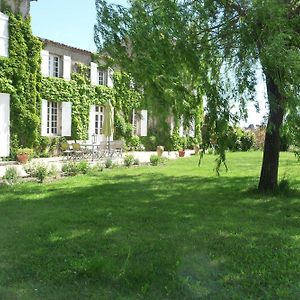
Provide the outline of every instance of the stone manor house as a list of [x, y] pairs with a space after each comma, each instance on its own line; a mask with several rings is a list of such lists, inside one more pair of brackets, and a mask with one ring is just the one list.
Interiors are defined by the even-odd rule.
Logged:
[[[90, 81], [93, 86], [102, 85], [113, 89], [113, 70], [109, 68], [103, 69], [92, 61], [93, 54], [91, 52], [66, 45], [45, 39], [40, 39], [43, 44], [43, 49], [41, 52], [41, 72], [43, 77], [49, 77], [62, 78], [67, 81], [71, 80], [71, 73], [76, 71], [77, 65], [80, 64], [87, 66], [90, 70]], [[40, 132], [41, 136], [53, 137], [58, 136], [70, 137], [72, 124], [72, 102], [56, 102], [46, 99], [42, 99], [41, 108], [41, 125]], [[0, 157], [9, 156], [10, 152], [11, 135], [10, 122], [10, 94], [0, 92]], [[99, 142], [105, 140], [102, 130], [104, 119], [104, 111], [105, 107], [101, 105], [90, 105], [88, 131], [88, 141]], [[9, 17], [0, 11], [0, 57], [5, 57], [9, 58]], [[142, 110], [133, 114], [134, 135], [147, 136], [147, 110]], [[29, 14], [30, 0], [23, 0], [19, 7], [14, 0], [6, 0], [6, 3], [14, 13], [21, 13], [24, 18]]]
[[[109, 89], [113, 89], [113, 69], [109, 68], [104, 68], [102, 63], [93, 61], [94, 54], [88, 51], [46, 39], [39, 38], [43, 45], [41, 52], [41, 62], [40, 69], [41, 73], [44, 78], [59, 78], [67, 82], [71, 81], [71, 74], [78, 72], [78, 65], [84, 65], [88, 70], [88, 76], [90, 80], [90, 85], [95, 86], [105, 86]], [[70, 100], [66, 101], [62, 96], [59, 102], [47, 99], [47, 95], [43, 95], [43, 97], [37, 105], [39, 109], [40, 126], [38, 134], [42, 137], [62, 137], [71, 138], [71, 133], [74, 122], [74, 105]], [[13, 14], [21, 14], [24, 19], [29, 15], [30, 7], [30, 2], [35, 0], [0, 0], [0, 60], [9, 60], [10, 54], [10, 44], [9, 27], [10, 21], [9, 16], [4, 13], [7, 6]], [[13, 131], [11, 110], [12, 98], [10, 94], [2, 91], [0, 86], [0, 158], [9, 156], [11, 152]], [[85, 125], [87, 129], [87, 141], [97, 143], [105, 140], [102, 130], [105, 113], [105, 105], [95, 103], [91, 103], [89, 107], [88, 119]], [[131, 123], [133, 130], [133, 135], [142, 136], [146, 136], [150, 128], [154, 128], [156, 124], [155, 116], [149, 116], [147, 110], [143, 109], [136, 110], [132, 109]], [[195, 125], [193, 124], [186, 131], [183, 127], [183, 120], [179, 127], [179, 135], [195, 137]], [[169, 125], [172, 132], [175, 123], [171, 115], [166, 121]], [[112, 136], [109, 140], [114, 140]]]

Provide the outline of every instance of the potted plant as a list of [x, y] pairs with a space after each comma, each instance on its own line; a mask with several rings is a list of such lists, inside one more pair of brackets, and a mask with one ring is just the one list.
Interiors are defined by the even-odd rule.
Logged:
[[28, 161], [30, 157], [33, 153], [33, 150], [29, 148], [19, 148], [17, 151], [17, 160], [22, 164], [26, 164]]
[[178, 152], [179, 157], [184, 157], [185, 155], [185, 150], [184, 149], [180, 149]]

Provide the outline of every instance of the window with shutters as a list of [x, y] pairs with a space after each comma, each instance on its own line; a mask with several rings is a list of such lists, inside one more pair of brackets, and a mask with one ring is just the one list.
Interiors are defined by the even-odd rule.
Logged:
[[56, 102], [49, 102], [48, 100], [47, 105], [47, 134], [56, 136], [57, 135], [61, 135], [61, 104]]
[[99, 69], [98, 72], [98, 84], [101, 85], [107, 86], [108, 82], [108, 75], [107, 70], [101, 69]]
[[61, 64], [62, 59], [61, 57], [56, 55], [50, 54], [49, 57], [49, 76], [52, 77], [62, 77], [62, 72], [61, 70], [62, 66], [62, 62]]
[[102, 106], [95, 106], [95, 134], [98, 135], [103, 134], [103, 130], [104, 114], [104, 107]]

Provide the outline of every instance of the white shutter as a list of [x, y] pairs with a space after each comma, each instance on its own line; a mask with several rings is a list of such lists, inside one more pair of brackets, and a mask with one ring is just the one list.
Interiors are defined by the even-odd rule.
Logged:
[[141, 126], [140, 135], [143, 136], [147, 136], [147, 132], [148, 124], [147, 126], [148, 121], [147, 110], [141, 110], [141, 123], [140, 121]]
[[46, 136], [48, 135], [47, 130], [47, 120], [48, 110], [47, 112], [48, 101], [43, 99], [42, 101], [41, 110], [41, 136]]
[[170, 129], [171, 134], [172, 134], [175, 126], [174, 123], [175, 123], [174, 120], [174, 116], [173, 115], [169, 117], [169, 121]]
[[63, 56], [63, 78], [66, 80], [70, 80], [71, 78], [71, 57], [69, 56]]
[[0, 56], [8, 57], [9, 55], [9, 51], [8, 47], [9, 43], [9, 37], [8, 24], [9, 18], [4, 13], [3, 15], [0, 11]]
[[91, 77], [90, 76], [91, 84], [94, 85], [98, 85], [98, 75], [97, 64], [96, 64], [92, 62], [91, 63], [90, 69], [91, 69], [90, 75]]
[[89, 118], [89, 141], [92, 142], [92, 135], [95, 134], [95, 105], [91, 105], [90, 107]]
[[49, 52], [45, 50], [42, 50], [41, 53], [41, 60], [42, 58], [41, 65], [41, 72], [43, 76], [48, 77], [49, 75]]
[[10, 152], [10, 95], [8, 94], [0, 93], [0, 157], [4, 157], [9, 156]]
[[180, 118], [179, 131], [179, 136], [182, 137], [184, 136], [184, 132], [183, 121], [183, 117]]
[[109, 87], [113, 87], [113, 76], [114, 72], [113, 69], [109, 68], [108, 67], [107, 74], [108, 74], [107, 81], [107, 86]]
[[62, 102], [62, 126], [61, 135], [64, 136], [71, 136], [72, 117], [72, 103], [70, 102]]
[[190, 123], [189, 132], [189, 136], [191, 137], [195, 137], [195, 119], [193, 118]]

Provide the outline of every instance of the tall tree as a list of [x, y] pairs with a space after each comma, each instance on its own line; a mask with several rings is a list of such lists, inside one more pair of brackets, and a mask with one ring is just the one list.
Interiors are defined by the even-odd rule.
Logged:
[[[109, 5], [103, 0], [96, 0], [98, 19], [95, 28], [95, 40], [100, 49], [107, 49], [119, 65], [124, 66], [143, 87], [146, 92], [153, 93], [151, 103], [168, 113], [168, 107], [175, 109], [185, 103], [183, 96], [196, 90], [197, 98], [206, 98], [207, 130], [214, 133], [220, 157], [219, 165], [225, 161], [226, 133], [231, 121], [236, 121], [237, 115], [232, 113], [231, 109], [233, 105], [239, 106], [240, 112], [239, 116], [247, 116], [246, 103], [255, 100], [256, 70], [260, 65], [266, 81], [269, 113], [259, 187], [262, 192], [276, 189], [278, 181], [280, 134], [283, 122], [292, 122], [297, 119], [299, 106], [300, 74], [300, 2], [295, 0], [141, 0], [131, 0], [129, 8]], [[187, 107], [192, 106], [195, 99], [190, 96]]]

